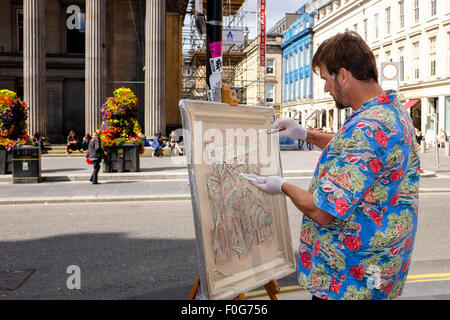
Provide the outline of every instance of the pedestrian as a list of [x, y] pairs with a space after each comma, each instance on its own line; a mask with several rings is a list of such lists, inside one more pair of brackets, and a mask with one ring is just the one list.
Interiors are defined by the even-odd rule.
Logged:
[[417, 143], [420, 145], [422, 140], [423, 140], [423, 136], [421, 131], [419, 129], [415, 128], [416, 136]]
[[162, 132], [156, 132], [152, 144], [153, 150], [152, 157], [162, 157], [161, 153], [162, 153], [160, 149], [164, 147], [165, 147], [165, 145], [162, 140], [161, 133]]
[[91, 162], [93, 166], [93, 172], [90, 178], [91, 184], [98, 184], [98, 173], [100, 169], [100, 164], [104, 155], [108, 155], [101, 147], [101, 139], [102, 129], [97, 129], [89, 143], [88, 150], [86, 156]]
[[324, 91], [330, 93], [339, 109], [351, 107], [353, 112], [336, 135], [307, 130], [291, 119], [278, 119], [273, 124], [273, 129], [285, 129], [279, 134], [310, 141], [323, 150], [308, 191], [302, 189], [278, 176], [261, 177], [251, 183], [268, 194], [283, 194], [289, 197], [297, 208], [303, 212], [303, 218], [299, 249], [298, 280], [301, 287], [309, 291], [315, 298], [328, 299], [394, 299], [402, 293], [410, 264], [417, 225], [419, 172], [420, 165], [412, 120], [394, 93], [385, 93], [379, 84], [375, 57], [363, 39], [354, 31], [347, 31], [322, 42], [313, 57], [312, 68], [325, 82]]
[[42, 138], [40, 134], [38, 133], [40, 132], [35, 132], [32, 139], [33, 139], [33, 143], [42, 150], [43, 149]]
[[83, 138], [81, 146], [81, 150], [83, 151], [88, 150], [89, 143], [92, 138], [92, 136], [88, 133], [86, 133], [86, 134]]
[[448, 137], [444, 129], [442, 128], [441, 127], [438, 137], [438, 146], [444, 148], [445, 148], [445, 144], [448, 140]]
[[182, 142], [182, 136], [177, 136], [175, 130], [172, 130], [169, 135], [170, 141], [171, 154], [173, 154], [181, 156], [184, 154], [179, 144], [180, 143]]
[[82, 152], [80, 143], [78, 140], [74, 131], [70, 131], [68, 137], [67, 135], [66, 143], [67, 141], [66, 148], [66, 155], [71, 153], [71, 150], [78, 150], [81, 152]]

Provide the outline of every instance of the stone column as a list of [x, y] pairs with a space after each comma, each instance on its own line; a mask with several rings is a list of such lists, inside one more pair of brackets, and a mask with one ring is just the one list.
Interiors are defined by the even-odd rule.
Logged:
[[24, 80], [24, 101], [29, 107], [28, 132], [31, 137], [36, 131], [46, 138], [46, 119], [47, 115], [46, 98], [47, 93], [46, 84], [46, 61], [45, 38], [45, 0], [23, 0], [24, 22], [23, 76]]
[[157, 131], [161, 131], [164, 136], [165, 132], [165, 7], [166, 3], [165, 0], [146, 0], [146, 7], [145, 36], [145, 132], [146, 136], [153, 136]]
[[95, 130], [99, 128], [101, 124], [100, 109], [106, 98], [106, 7], [106, 0], [86, 0], [86, 28], [85, 41], [86, 45], [85, 58], [85, 131], [92, 134]]

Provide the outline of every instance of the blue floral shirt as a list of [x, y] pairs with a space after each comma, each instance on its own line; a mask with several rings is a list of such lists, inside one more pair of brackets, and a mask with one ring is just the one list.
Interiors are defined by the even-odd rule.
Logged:
[[420, 164], [413, 123], [402, 104], [397, 99], [394, 93], [373, 98], [365, 103], [347, 119], [344, 125], [324, 149], [317, 165], [309, 190], [313, 195], [315, 204], [337, 218], [329, 225], [321, 225], [304, 215], [300, 239], [298, 280], [300, 285], [318, 297], [332, 299], [392, 299], [398, 297], [403, 289], [411, 259], [417, 224]]

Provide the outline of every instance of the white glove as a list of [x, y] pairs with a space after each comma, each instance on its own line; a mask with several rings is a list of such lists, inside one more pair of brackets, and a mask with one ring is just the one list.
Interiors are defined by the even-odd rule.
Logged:
[[278, 129], [279, 131], [279, 136], [282, 137], [289, 137], [295, 139], [306, 140], [307, 134], [307, 130], [296, 121], [293, 119], [286, 118], [288, 119], [278, 119], [272, 124], [272, 128], [274, 129]]
[[276, 176], [270, 176], [266, 177], [259, 177], [252, 181], [249, 181], [252, 185], [258, 188], [264, 192], [270, 194], [270, 195], [283, 194], [282, 190], [281, 188], [284, 182], [286, 182], [282, 177]]

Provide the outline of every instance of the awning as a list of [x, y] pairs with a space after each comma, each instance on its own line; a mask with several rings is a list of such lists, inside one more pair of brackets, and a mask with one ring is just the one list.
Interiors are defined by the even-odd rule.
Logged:
[[415, 105], [419, 100], [420, 99], [413, 99], [409, 100], [404, 106], [407, 110], [408, 109]]

